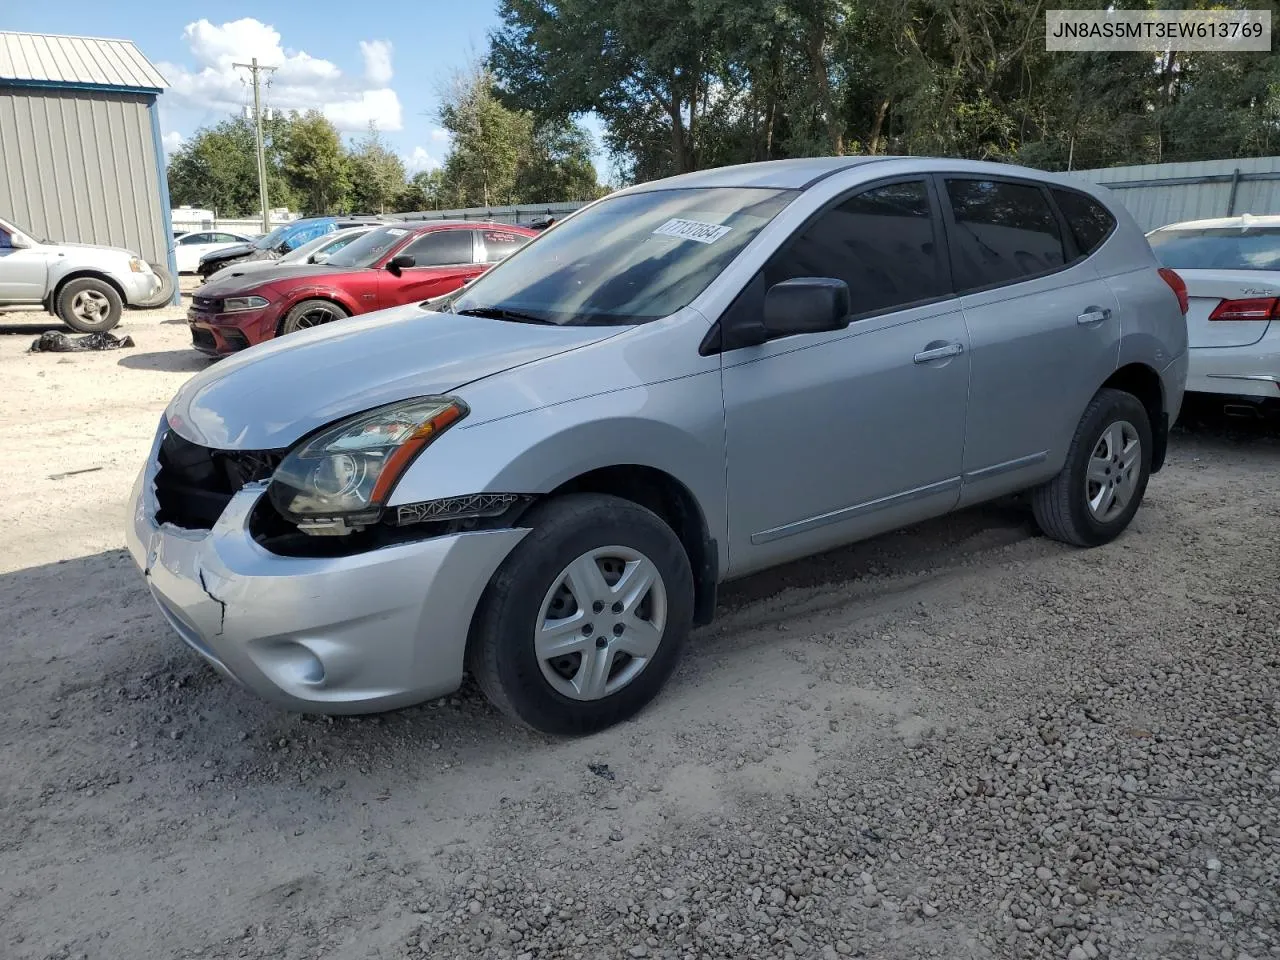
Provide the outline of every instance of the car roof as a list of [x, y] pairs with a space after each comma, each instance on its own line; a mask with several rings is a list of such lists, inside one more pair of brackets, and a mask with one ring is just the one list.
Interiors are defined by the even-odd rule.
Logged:
[[950, 158], [899, 156], [852, 156], [848, 157], [820, 157], [756, 162], [698, 171], [636, 185], [620, 192], [637, 193], [657, 190], [714, 187], [736, 187], [804, 190], [834, 174], [865, 166], [876, 177], [930, 171], [1010, 177], [1023, 177], [1065, 186], [1088, 193], [1096, 193], [1094, 185], [1066, 174], [1058, 174], [1012, 164]]
[[1257, 215], [1243, 214], [1238, 216], [1185, 221], [1164, 225], [1150, 232], [1180, 229], [1229, 229], [1233, 228], [1246, 229], [1250, 227], [1280, 227], [1280, 215]]

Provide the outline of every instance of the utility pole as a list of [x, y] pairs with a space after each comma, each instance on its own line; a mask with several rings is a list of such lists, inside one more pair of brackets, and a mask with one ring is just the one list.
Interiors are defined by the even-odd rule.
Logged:
[[270, 222], [263, 137], [260, 95], [260, 73], [265, 72], [270, 73], [278, 68], [274, 67], [260, 66], [255, 56], [250, 63], [233, 63], [233, 67], [248, 69], [251, 73], [254, 98], [254, 112], [257, 161], [263, 234], [270, 233]]

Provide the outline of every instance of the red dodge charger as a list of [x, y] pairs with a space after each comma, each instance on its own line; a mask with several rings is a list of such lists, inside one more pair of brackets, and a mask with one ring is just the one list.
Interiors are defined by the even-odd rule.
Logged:
[[385, 225], [357, 239], [320, 264], [283, 264], [272, 270], [239, 274], [232, 267], [225, 276], [199, 287], [187, 316], [195, 348], [210, 355], [223, 356], [283, 334], [334, 320], [440, 296], [453, 291], [536, 236], [536, 232], [519, 226], [461, 221], [434, 221], [427, 223], [397, 223]]

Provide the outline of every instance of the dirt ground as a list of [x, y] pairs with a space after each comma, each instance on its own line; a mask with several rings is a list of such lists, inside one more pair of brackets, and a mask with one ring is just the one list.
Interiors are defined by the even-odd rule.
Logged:
[[469, 685], [451, 699], [378, 717], [333, 720], [284, 714], [223, 681], [189, 654], [158, 616], [123, 545], [126, 498], [167, 398], [206, 362], [192, 351], [180, 309], [126, 315], [136, 349], [88, 355], [25, 355], [46, 320], [0, 316], [0, 443], [9, 477], [0, 511], [0, 958], [166, 958], [637, 957], [1219, 957], [1236, 960], [1280, 955], [1280, 606], [1280, 444], [1275, 431], [1213, 422], [1180, 432], [1130, 531], [1112, 546], [1083, 552], [1040, 538], [1017, 503], [987, 506], [728, 586], [717, 623], [697, 633], [669, 689], [636, 720], [584, 741], [549, 740], [505, 723]]

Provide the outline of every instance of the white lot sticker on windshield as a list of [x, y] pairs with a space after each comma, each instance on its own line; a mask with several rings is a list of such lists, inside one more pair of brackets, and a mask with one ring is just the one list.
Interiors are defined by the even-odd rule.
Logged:
[[732, 228], [728, 226], [708, 223], [698, 221], [672, 218], [653, 231], [653, 235], [661, 235], [690, 240], [701, 243], [708, 244], [713, 243], [725, 236]]
[[401, 236], [407, 234], [409, 231], [405, 229], [395, 228], [388, 228], [388, 235], [395, 236]]

